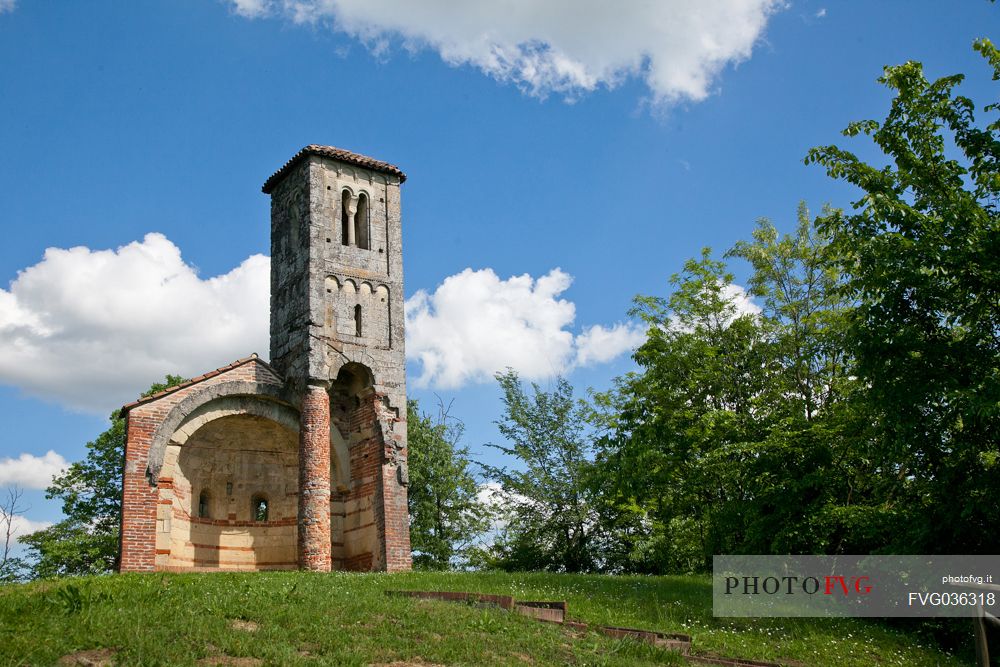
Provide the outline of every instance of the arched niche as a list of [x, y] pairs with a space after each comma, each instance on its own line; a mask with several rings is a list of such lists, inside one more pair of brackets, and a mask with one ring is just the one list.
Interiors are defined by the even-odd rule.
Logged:
[[[215, 405], [218, 409], [205, 414], [214, 418], [193, 420], [168, 447], [163, 465], [162, 479], [170, 479], [170, 484], [160, 487], [160, 503], [171, 502], [171, 520], [165, 529], [169, 552], [168, 567], [172, 569], [213, 569], [236, 570], [289, 569], [297, 568], [298, 429], [249, 411], [233, 411]], [[265, 516], [254, 513], [261, 498], [266, 502]], [[210, 505], [198, 507], [206, 499]]]
[[356, 362], [349, 362], [341, 367], [330, 389], [331, 424], [344, 438], [346, 443], [350, 443], [353, 434], [357, 433], [368, 424], [363, 408], [363, 400], [373, 392], [373, 375], [370, 369], [364, 365]]
[[346, 246], [350, 244], [351, 220], [350, 211], [352, 198], [351, 193], [348, 189], [344, 189], [341, 194], [341, 244]]

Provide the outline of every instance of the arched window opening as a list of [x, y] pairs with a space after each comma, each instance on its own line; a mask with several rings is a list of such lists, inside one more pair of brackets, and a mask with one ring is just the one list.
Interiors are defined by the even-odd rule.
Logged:
[[368, 198], [366, 194], [362, 193], [358, 198], [357, 211], [355, 215], [355, 237], [357, 241], [357, 246], [362, 249], [370, 249], [369, 238], [369, 211]]
[[199, 495], [197, 512], [197, 516], [200, 518], [206, 519], [210, 518], [210, 498], [208, 492], [203, 489]]
[[341, 241], [342, 245], [349, 245], [349, 222], [350, 224], [349, 212], [351, 197], [350, 192], [347, 190], [342, 191], [341, 214]]
[[268, 521], [268, 501], [263, 495], [254, 495], [251, 501], [251, 510], [252, 520], [258, 522], [264, 522]]
[[355, 305], [354, 310], [355, 330], [355, 334], [358, 338], [362, 336], [362, 310], [360, 305]]

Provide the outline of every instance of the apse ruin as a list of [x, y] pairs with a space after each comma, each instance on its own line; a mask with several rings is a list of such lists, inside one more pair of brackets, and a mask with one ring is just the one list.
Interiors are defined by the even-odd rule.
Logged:
[[120, 571], [313, 569], [318, 570], [405, 570], [411, 565], [406, 493], [407, 469], [400, 190], [405, 175], [396, 166], [334, 147], [308, 145], [265, 181], [262, 191], [271, 196], [271, 264], [270, 363], [255, 354], [124, 407], [127, 440], [124, 465]]

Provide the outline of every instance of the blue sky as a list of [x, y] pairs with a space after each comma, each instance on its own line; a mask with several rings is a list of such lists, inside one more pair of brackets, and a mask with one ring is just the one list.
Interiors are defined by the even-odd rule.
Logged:
[[[733, 0], [645, 3], [551, 2], [465, 3], [459, 13], [441, 0], [420, 3], [292, 0], [169, 0], [134, 3], [0, 0], [0, 225], [0, 482], [26, 485], [32, 522], [58, 521], [60, 509], [39, 488], [58, 463], [82, 458], [85, 443], [106, 428], [108, 412], [168, 372], [195, 375], [256, 351], [266, 356], [268, 200], [259, 190], [266, 178], [305, 143], [333, 144], [397, 164], [410, 176], [403, 188], [405, 283], [415, 321], [408, 332], [410, 394], [429, 409], [439, 395], [467, 425], [466, 443], [485, 456], [501, 406], [489, 372], [510, 363], [544, 384], [561, 371], [581, 390], [604, 387], [630, 367], [628, 348], [640, 335], [625, 315], [634, 294], [666, 294], [668, 277], [705, 244], [721, 251], [748, 235], [761, 215], [790, 230], [798, 200], [847, 206], [855, 193], [801, 161], [810, 146], [834, 142], [876, 159], [864, 141], [845, 141], [838, 133], [850, 120], [883, 117], [890, 97], [875, 81], [884, 65], [920, 59], [932, 77], [959, 72], [969, 75], [961, 90], [981, 104], [997, 96], [971, 41], [996, 32], [1000, 9], [985, 0], [892, 2]], [[444, 349], [434, 343], [443, 332], [460, 332], [466, 350]], [[444, 365], [435, 371], [423, 363], [433, 357]], [[511, 325], [495, 327], [487, 311]], [[746, 267], [734, 266], [740, 284]]]

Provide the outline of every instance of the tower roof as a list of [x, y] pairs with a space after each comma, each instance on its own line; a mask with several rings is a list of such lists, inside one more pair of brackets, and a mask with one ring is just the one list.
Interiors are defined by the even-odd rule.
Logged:
[[406, 180], [405, 174], [396, 166], [373, 158], [336, 147], [310, 144], [300, 150], [279, 169], [266, 180], [262, 187], [262, 193], [269, 194], [277, 184], [292, 168], [309, 155], [316, 155], [330, 158], [369, 169], [397, 176], [401, 182]]

